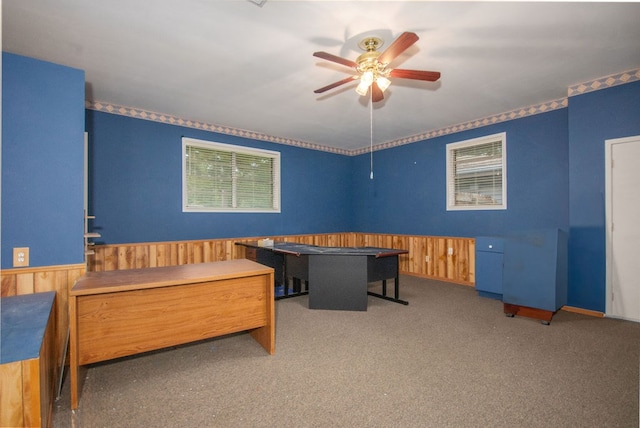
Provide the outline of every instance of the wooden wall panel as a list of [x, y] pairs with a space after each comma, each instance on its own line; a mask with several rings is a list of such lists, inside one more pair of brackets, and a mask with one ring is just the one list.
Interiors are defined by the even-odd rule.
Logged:
[[[296, 242], [314, 245], [329, 246], [367, 246], [388, 248], [407, 249], [409, 254], [400, 256], [399, 262], [402, 273], [469, 285], [475, 284], [475, 241], [471, 238], [378, 234], [346, 232], [329, 234], [273, 236], [268, 237], [277, 241]], [[98, 245], [94, 248], [96, 253], [88, 262], [88, 271], [101, 271], [151, 267], [169, 266], [244, 258], [245, 248], [234, 243], [259, 239], [253, 238], [237, 238], [114, 245]]]
[[410, 254], [400, 256], [400, 268], [402, 273], [468, 285], [475, 285], [475, 240], [471, 238], [402, 235], [375, 234], [357, 234], [356, 245], [406, 249]]
[[16, 274], [16, 295], [29, 294], [34, 293], [34, 278], [33, 274], [28, 273], [24, 274]]
[[6, 275], [2, 274], [1, 281], [0, 296], [11, 296], [16, 295], [17, 284], [16, 283], [17, 280], [16, 275]]

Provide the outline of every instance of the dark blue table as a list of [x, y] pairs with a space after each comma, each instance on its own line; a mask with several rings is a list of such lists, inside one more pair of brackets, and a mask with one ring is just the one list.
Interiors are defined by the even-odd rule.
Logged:
[[[292, 297], [309, 294], [309, 309], [351, 310], [367, 311], [368, 295], [407, 305], [409, 302], [399, 299], [399, 270], [398, 255], [407, 254], [407, 250], [371, 247], [331, 247], [285, 242], [276, 242], [271, 246], [260, 246], [257, 241], [235, 243], [247, 247], [247, 258], [274, 268], [276, 286], [280, 285], [284, 287], [285, 293], [280, 298]], [[368, 283], [382, 281], [382, 294], [368, 291]], [[394, 297], [387, 295], [387, 280], [394, 278]], [[293, 281], [293, 292], [289, 293], [289, 280]], [[306, 285], [302, 290], [302, 281]]]

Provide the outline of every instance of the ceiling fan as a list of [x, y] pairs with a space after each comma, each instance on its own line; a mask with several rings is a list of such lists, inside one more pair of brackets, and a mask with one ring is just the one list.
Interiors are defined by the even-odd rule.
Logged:
[[441, 72], [387, 68], [388, 64], [416, 42], [420, 38], [413, 32], [403, 32], [383, 53], [376, 50], [384, 44], [383, 40], [374, 36], [363, 39], [357, 46], [366, 51], [354, 61], [325, 52], [314, 52], [313, 56], [353, 68], [358, 74], [338, 81], [314, 91], [314, 93], [321, 93], [355, 80], [360, 80], [355, 92], [363, 96], [367, 95], [370, 86], [372, 102], [382, 101], [384, 97], [383, 92], [387, 89], [391, 82], [388, 78], [399, 78], [428, 81], [436, 81], [440, 78]]

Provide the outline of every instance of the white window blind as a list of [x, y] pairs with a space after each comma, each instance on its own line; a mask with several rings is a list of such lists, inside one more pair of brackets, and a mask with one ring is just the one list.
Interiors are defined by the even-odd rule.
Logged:
[[502, 133], [447, 145], [447, 210], [506, 209], [506, 133]]
[[280, 212], [280, 152], [270, 151], [198, 140], [183, 137], [183, 211], [244, 212]]

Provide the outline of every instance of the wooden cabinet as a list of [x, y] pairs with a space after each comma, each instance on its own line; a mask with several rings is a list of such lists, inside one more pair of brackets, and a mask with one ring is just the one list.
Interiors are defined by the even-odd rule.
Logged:
[[0, 427], [52, 427], [52, 412], [55, 395], [55, 305], [56, 292], [48, 292], [6, 297], [1, 298], [1, 315], [0, 392]]
[[551, 318], [556, 311], [566, 304], [567, 300], [568, 275], [567, 234], [561, 229], [545, 229], [512, 234], [505, 240], [503, 293], [504, 311], [509, 315], [522, 315], [540, 319], [545, 323], [550, 322]]

